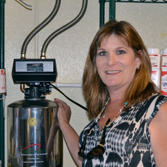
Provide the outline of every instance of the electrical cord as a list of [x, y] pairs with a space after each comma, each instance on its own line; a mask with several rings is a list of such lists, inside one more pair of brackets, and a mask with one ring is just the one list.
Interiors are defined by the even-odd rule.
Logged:
[[52, 84], [50, 84], [50, 85], [64, 96], [70, 101], [83, 109], [87, 111], [87, 108], [78, 103], [67, 96], [59, 89], [55, 86]]

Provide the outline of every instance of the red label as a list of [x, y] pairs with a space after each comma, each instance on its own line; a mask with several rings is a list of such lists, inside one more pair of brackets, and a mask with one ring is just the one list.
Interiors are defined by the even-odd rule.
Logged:
[[3, 70], [1, 70], [1, 75], [5, 75], [5, 71]]

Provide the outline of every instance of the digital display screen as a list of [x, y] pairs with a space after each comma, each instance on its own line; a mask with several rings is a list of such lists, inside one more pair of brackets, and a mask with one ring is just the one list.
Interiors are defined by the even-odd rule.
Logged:
[[30, 72], [43, 72], [44, 71], [43, 64], [44, 63], [30, 63], [32, 64], [27, 64], [27, 71]]

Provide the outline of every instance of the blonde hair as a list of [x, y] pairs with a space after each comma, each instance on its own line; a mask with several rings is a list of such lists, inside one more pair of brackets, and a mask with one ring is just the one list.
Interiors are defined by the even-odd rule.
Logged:
[[152, 93], [157, 92], [157, 88], [151, 79], [151, 64], [150, 59], [145, 46], [141, 38], [138, 33], [131, 24], [125, 21], [119, 21], [111, 20], [105, 24], [96, 34], [90, 46], [89, 52], [87, 58], [84, 71], [82, 83], [83, 83], [83, 93], [85, 100], [87, 104], [88, 112], [90, 117], [95, 117], [98, 115], [102, 108], [109, 95], [107, 88], [102, 81], [98, 74], [95, 61], [96, 57], [97, 47], [99, 47], [104, 38], [108, 37], [113, 34], [117, 36], [121, 40], [125, 41], [128, 45], [130, 47], [133, 49], [135, 56], [139, 58], [141, 62], [140, 69], [137, 69], [133, 80], [127, 89], [123, 101], [124, 102], [128, 101], [128, 106], [131, 106], [140, 101], [141, 102], [149, 98]]

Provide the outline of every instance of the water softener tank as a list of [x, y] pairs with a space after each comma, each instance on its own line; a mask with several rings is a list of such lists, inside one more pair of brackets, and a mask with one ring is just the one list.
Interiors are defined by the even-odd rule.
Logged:
[[[8, 144], [8, 166], [15, 167], [62, 167], [63, 162], [62, 147], [62, 136], [61, 132], [58, 128], [58, 123], [56, 117], [57, 108], [57, 104], [50, 100], [46, 100], [44, 94], [49, 93], [49, 83], [47, 79], [52, 80], [49, 76], [55, 71], [54, 68], [48, 74], [48, 70], [44, 71], [42, 67], [46, 66], [50, 66], [53, 62], [48, 62], [48, 60], [41, 60], [35, 63], [34, 60], [17, 60], [14, 63], [13, 73], [13, 77], [15, 82], [21, 82], [23, 81], [27, 83], [29, 87], [25, 89], [25, 99], [20, 101], [15, 102], [9, 105], [8, 106]], [[17, 62], [21, 63], [21, 67], [19, 64], [17, 67]], [[43, 77], [37, 77], [43, 73]], [[25, 79], [19, 79], [24, 77], [22, 75], [26, 76]], [[25, 72], [23, 66], [26, 66], [26, 70]], [[20, 71], [20, 67], [24, 71], [22, 72]], [[45, 80], [45, 75], [47, 76]]]
[[56, 120], [54, 120], [54, 114], [57, 110], [57, 106], [54, 102], [47, 100], [21, 100], [23, 101], [18, 101], [9, 105], [8, 106], [8, 133], [9, 138], [8, 145], [9, 154], [8, 152], [9, 160], [9, 166], [11, 163], [11, 167], [62, 167], [62, 137], [61, 132], [57, 129], [56, 124]]

